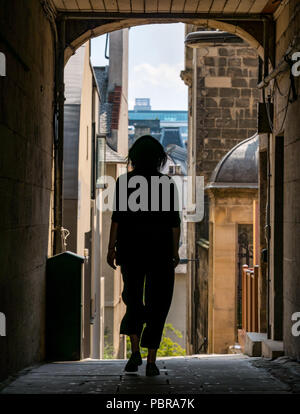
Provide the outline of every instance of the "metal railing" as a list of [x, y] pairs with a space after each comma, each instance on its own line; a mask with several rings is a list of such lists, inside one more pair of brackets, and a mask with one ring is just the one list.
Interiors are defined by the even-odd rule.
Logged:
[[242, 328], [247, 332], [258, 332], [258, 284], [259, 270], [259, 266], [254, 266], [254, 268], [249, 268], [248, 265], [244, 265], [242, 275]]

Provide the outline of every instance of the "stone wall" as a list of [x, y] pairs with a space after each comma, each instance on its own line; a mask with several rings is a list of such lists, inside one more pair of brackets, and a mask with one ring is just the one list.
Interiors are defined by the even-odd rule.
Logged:
[[211, 224], [210, 255], [208, 286], [208, 299], [209, 307], [208, 330], [208, 353], [228, 353], [229, 347], [237, 342], [237, 287], [238, 275], [237, 268], [238, 246], [238, 224], [253, 224], [253, 201], [257, 196], [257, 189], [227, 188], [224, 189], [214, 188], [210, 190], [210, 220]]
[[[204, 175], [205, 185], [210, 181], [211, 174], [218, 163], [236, 144], [255, 134], [257, 119], [257, 103], [260, 97], [260, 92], [257, 88], [259, 59], [257, 52], [241, 39], [239, 43], [216, 44], [212, 43], [203, 43], [193, 50], [193, 57], [190, 52], [191, 48], [186, 48], [186, 73], [192, 71], [189, 76], [191, 93], [190, 107], [192, 114], [189, 124], [189, 163], [196, 162], [196, 175]], [[194, 269], [194, 275], [190, 275], [193, 280], [190, 289], [194, 291], [191, 297], [199, 299], [199, 305], [191, 313], [193, 320], [191, 327], [192, 331], [189, 335], [193, 344], [193, 352], [198, 352], [198, 348], [203, 344], [201, 352], [205, 351], [208, 336], [212, 342], [212, 336], [209, 332], [211, 328], [208, 324], [209, 305], [208, 290], [209, 258], [212, 254], [213, 245], [210, 239], [208, 244], [209, 234], [209, 208], [210, 202], [206, 194], [205, 199], [205, 216], [203, 222], [195, 224], [194, 243], [201, 241], [206, 245], [206, 250], [198, 246], [196, 254], [197, 264]], [[220, 352], [221, 347], [208, 343], [209, 350], [216, 349]], [[189, 258], [193, 250], [190, 235]], [[187, 31], [193, 30], [193, 26], [188, 26]]]
[[43, 12], [40, 2], [34, 0], [22, 1], [1, 1], [1, 29], [0, 50], [5, 53], [7, 61], [7, 77], [0, 77], [0, 132], [2, 148], [0, 154], [0, 238], [1, 242], [0, 255], [0, 311], [6, 315], [7, 330], [6, 337], [0, 337], [0, 380], [20, 369], [44, 358], [45, 272], [46, 257], [49, 250], [49, 220], [51, 207], [52, 179], [53, 101], [54, 75], [54, 49], [50, 25]]
[[[274, 145], [276, 136], [281, 136], [284, 141], [284, 193], [282, 202], [283, 206], [283, 272], [282, 276], [283, 286], [283, 340], [285, 353], [294, 358], [300, 359], [300, 336], [293, 336], [291, 330], [293, 322], [292, 315], [300, 310], [300, 257], [299, 253], [300, 237], [300, 164], [300, 102], [299, 97], [293, 102], [288, 102], [288, 91], [290, 87], [289, 70], [277, 78], [278, 87], [275, 87], [275, 121], [273, 137], [271, 141], [271, 166], [272, 180], [271, 184], [272, 206], [274, 206], [274, 181], [275, 155]], [[300, 4], [296, 0], [292, 0], [282, 8], [281, 13], [276, 16], [276, 63], [278, 64], [292, 42], [299, 45], [300, 27]], [[277, 246], [272, 244], [277, 227], [274, 215], [274, 208], [271, 207], [271, 227], [272, 231], [271, 240], [271, 283], [272, 293], [276, 294], [273, 277], [273, 268], [275, 257], [277, 253]], [[275, 332], [277, 323], [271, 303], [271, 312], [272, 336]], [[297, 93], [300, 94], [300, 81], [299, 76], [294, 78]], [[295, 50], [300, 51], [299, 47]]]
[[222, 157], [239, 142], [253, 135], [256, 131], [257, 104], [260, 93], [257, 88], [258, 68], [258, 56], [255, 50], [241, 40], [241, 43], [219, 45], [205, 44], [196, 49], [195, 63], [197, 64], [197, 92], [196, 129], [197, 151], [197, 174], [204, 175], [206, 184], [214, 168]]

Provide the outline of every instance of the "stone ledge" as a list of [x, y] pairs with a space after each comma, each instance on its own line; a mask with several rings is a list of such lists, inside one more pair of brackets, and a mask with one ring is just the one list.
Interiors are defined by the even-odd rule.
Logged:
[[262, 343], [262, 356], [266, 358], [269, 358], [274, 359], [280, 357], [284, 355], [283, 342], [281, 341], [268, 340], [264, 340]]
[[245, 338], [245, 346], [244, 353], [252, 357], [258, 357], [262, 355], [262, 342], [266, 340], [267, 340], [267, 334], [263, 333], [249, 332], [247, 332]]

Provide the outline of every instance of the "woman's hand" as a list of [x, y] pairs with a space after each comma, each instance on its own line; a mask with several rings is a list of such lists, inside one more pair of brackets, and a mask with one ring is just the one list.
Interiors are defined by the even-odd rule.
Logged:
[[173, 241], [173, 260], [174, 268], [176, 268], [179, 263], [180, 259], [178, 252], [179, 250], [180, 231], [180, 226], [176, 227], [173, 227], [172, 229]]
[[110, 236], [108, 245], [107, 262], [111, 268], [116, 269], [115, 261], [116, 257], [116, 244], [118, 227], [118, 223], [112, 221], [111, 224], [110, 232]]
[[176, 253], [175, 255], [174, 253], [173, 260], [174, 268], [176, 268], [180, 261], [180, 258], [178, 253]]
[[115, 271], [116, 267], [115, 262], [116, 257], [116, 253], [115, 248], [110, 248], [108, 249], [107, 258], [107, 262], [111, 268], [112, 267]]

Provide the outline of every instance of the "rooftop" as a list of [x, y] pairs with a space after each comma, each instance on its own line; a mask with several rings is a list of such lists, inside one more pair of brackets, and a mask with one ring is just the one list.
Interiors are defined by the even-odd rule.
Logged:
[[186, 122], [187, 124], [188, 118], [188, 112], [185, 110], [143, 110], [145, 111], [138, 110], [140, 111], [129, 110], [128, 113], [129, 120], [156, 120], [172, 122]]
[[127, 158], [123, 156], [119, 153], [114, 150], [106, 143], [106, 147], [105, 152], [106, 150], [105, 157], [105, 162], [108, 163], [114, 163], [123, 164], [127, 164]]
[[258, 188], [258, 161], [259, 135], [256, 133], [255, 135], [239, 143], [233, 148], [223, 157], [214, 170], [211, 176], [210, 182], [207, 188]]
[[195, 46], [200, 43], [211, 43], [215, 44], [216, 43], [220, 44], [229, 43], [243, 43], [243, 40], [239, 37], [233, 34], [227, 32], [216, 30], [204, 30], [202, 31], [197, 31], [188, 33], [185, 39], [185, 44], [188, 46]]

